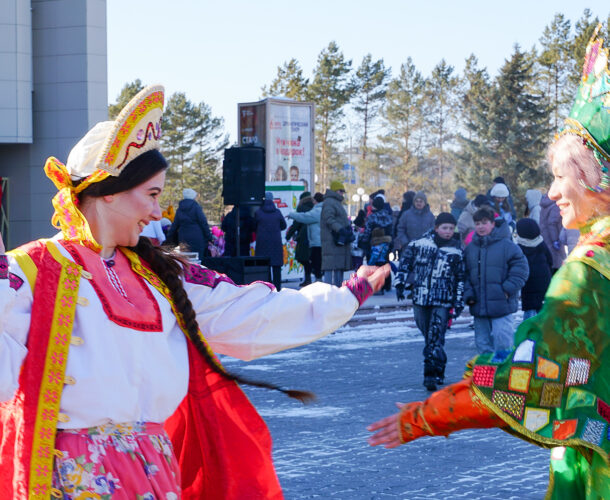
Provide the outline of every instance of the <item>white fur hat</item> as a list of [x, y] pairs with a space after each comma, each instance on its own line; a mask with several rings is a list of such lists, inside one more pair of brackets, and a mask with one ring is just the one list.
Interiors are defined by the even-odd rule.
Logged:
[[197, 192], [194, 190], [190, 188], [184, 188], [183, 191], [183, 198], [186, 199], [192, 199], [194, 200], [197, 196]]
[[491, 190], [490, 195], [493, 197], [503, 197], [505, 198], [509, 196], [509, 191], [506, 185], [502, 183], [497, 183], [499, 184], [495, 184]]

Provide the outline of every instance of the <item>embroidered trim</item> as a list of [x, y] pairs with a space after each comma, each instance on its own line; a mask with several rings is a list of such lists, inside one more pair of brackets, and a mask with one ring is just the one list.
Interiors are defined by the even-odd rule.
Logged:
[[8, 259], [6, 255], [0, 255], [0, 279], [7, 279], [9, 270], [8, 272], [9, 267], [8, 263]]
[[31, 498], [47, 498], [52, 487], [53, 455], [57, 422], [73, 325], [79, 286], [80, 270], [79, 266], [59, 255], [54, 244], [50, 243], [47, 247], [55, 259], [62, 264], [55, 301], [54, 311], [50, 329], [49, 340], [40, 388], [36, 419], [34, 426], [29, 484]]
[[357, 300], [360, 306], [373, 294], [373, 290], [369, 282], [364, 278], [359, 277], [353, 273], [349, 280], [344, 281], [342, 285], [350, 290]]
[[201, 266], [194, 264], [189, 264], [188, 266], [184, 266], [184, 278], [187, 283], [197, 284], [207, 286], [214, 288], [221, 282], [226, 282], [230, 284], [235, 285], [233, 281], [225, 275]]
[[[136, 274], [136, 280], [141, 287], [145, 294], [147, 299], [152, 303], [155, 311], [155, 317], [153, 321], [135, 321], [127, 317], [120, 316], [114, 313], [110, 302], [94, 279], [88, 280], [95, 291], [100, 301], [105, 312], [110, 320], [119, 325], [139, 331], [154, 332], [159, 332], [163, 331], [162, 320], [160, 308], [154, 296], [140, 275]], [[71, 243], [63, 241], [62, 244], [70, 254], [76, 263], [86, 270], [83, 260], [76, 250], [73, 248]]]

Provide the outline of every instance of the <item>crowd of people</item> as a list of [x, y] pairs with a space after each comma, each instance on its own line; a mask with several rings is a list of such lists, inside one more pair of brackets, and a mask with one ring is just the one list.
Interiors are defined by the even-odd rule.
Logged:
[[[312, 394], [238, 376], [222, 366], [214, 352], [249, 360], [312, 342], [334, 331], [347, 322], [369, 296], [395, 287], [398, 301], [411, 297], [416, 324], [424, 336], [423, 384], [432, 394], [424, 401], [397, 404], [399, 411], [370, 425], [370, 445], [392, 448], [424, 436], [445, 436], [460, 429], [497, 427], [539, 445], [552, 448], [548, 498], [610, 499], [610, 431], [608, 284], [610, 277], [610, 115], [607, 111], [610, 75], [598, 28], [588, 46], [583, 78], [569, 119], [547, 152], [554, 179], [546, 195], [533, 188], [526, 192], [522, 219], [504, 178], [498, 176], [484, 195], [457, 189], [450, 211], [433, 214], [425, 192], [405, 192], [400, 209], [392, 210], [383, 190], [376, 191], [352, 223], [344, 206], [346, 190], [342, 182], [334, 179], [324, 194], [304, 192], [295, 211], [287, 215], [305, 273], [301, 290], [281, 289], [282, 239], [287, 224], [269, 192], [254, 214], [235, 208], [225, 218], [226, 252], [240, 254], [256, 234], [256, 254], [270, 258], [274, 284], [259, 282], [239, 287], [225, 276], [183, 258], [162, 243], [185, 244], [203, 260], [215, 238], [193, 190], [186, 188], [171, 225], [163, 222], [159, 203], [168, 164], [158, 149], [165, 91], [159, 86], [146, 87], [129, 102], [115, 120], [96, 124], [73, 148], [65, 165], [51, 156], [44, 170], [57, 188], [52, 223], [60, 231], [53, 238], [37, 240], [7, 252], [0, 237], [0, 480], [3, 498], [137, 498], [283, 499], [271, 458], [271, 441], [266, 426], [237, 384], [275, 389], [304, 402]], [[474, 320], [474, 339], [479, 355], [469, 363], [463, 380], [443, 388], [447, 358], [443, 347], [447, 326], [467, 305]], [[525, 320], [515, 330], [513, 320], [520, 298]], [[573, 236], [567, 231], [580, 231], [580, 237], [566, 258], [565, 247]], [[367, 263], [345, 280], [360, 258]]]

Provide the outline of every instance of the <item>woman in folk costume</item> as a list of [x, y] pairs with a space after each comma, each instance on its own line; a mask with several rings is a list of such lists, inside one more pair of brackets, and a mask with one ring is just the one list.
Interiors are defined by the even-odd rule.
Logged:
[[44, 169], [59, 190], [53, 201], [55, 212], [53, 220], [62, 232], [52, 239], [32, 242], [5, 254], [0, 240], [0, 473], [0, 499], [86, 498], [145, 499], [204, 498], [208, 499], [283, 498], [271, 460], [271, 440], [265, 425], [235, 381], [282, 390], [294, 397], [305, 395], [260, 382], [249, 382], [224, 370], [212, 351], [247, 360], [313, 341], [332, 331], [348, 320], [364, 299], [383, 284], [387, 270], [363, 269], [341, 288], [316, 283], [299, 291], [276, 291], [266, 283], [237, 286], [224, 276], [197, 265], [186, 264], [139, 235], [145, 224], [161, 218], [158, 199], [162, 191], [167, 163], [158, 150], [163, 102], [163, 87], [144, 88], [124, 109], [115, 122], [99, 122], [72, 150], [66, 166], [50, 157]]
[[555, 177], [548, 196], [560, 206], [564, 227], [581, 229], [579, 243], [553, 278], [540, 314], [522, 323], [515, 334], [515, 349], [480, 355], [463, 381], [435, 393], [426, 401], [401, 404], [399, 413], [372, 424], [368, 429], [377, 432], [369, 438], [370, 444], [391, 448], [423, 436], [449, 434], [460, 429], [498, 427], [540, 446], [551, 448], [550, 479], [547, 499], [610, 499], [610, 356], [610, 316], [607, 311], [610, 304], [610, 75], [608, 69], [608, 49], [603, 48], [598, 27], [587, 47], [583, 76], [574, 105], [563, 129], [549, 149], [549, 160]]

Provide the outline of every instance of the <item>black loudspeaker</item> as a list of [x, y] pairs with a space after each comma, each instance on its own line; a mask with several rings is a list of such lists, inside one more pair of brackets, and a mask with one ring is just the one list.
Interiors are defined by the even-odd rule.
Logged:
[[223, 195], [225, 205], [253, 205], [261, 203], [265, 192], [265, 149], [261, 147], [233, 147], [224, 150], [223, 171]]
[[233, 282], [239, 285], [244, 285], [249, 284], [255, 281], [260, 281], [271, 282], [269, 258], [265, 257], [203, 257], [201, 264], [209, 268], [227, 275]]

